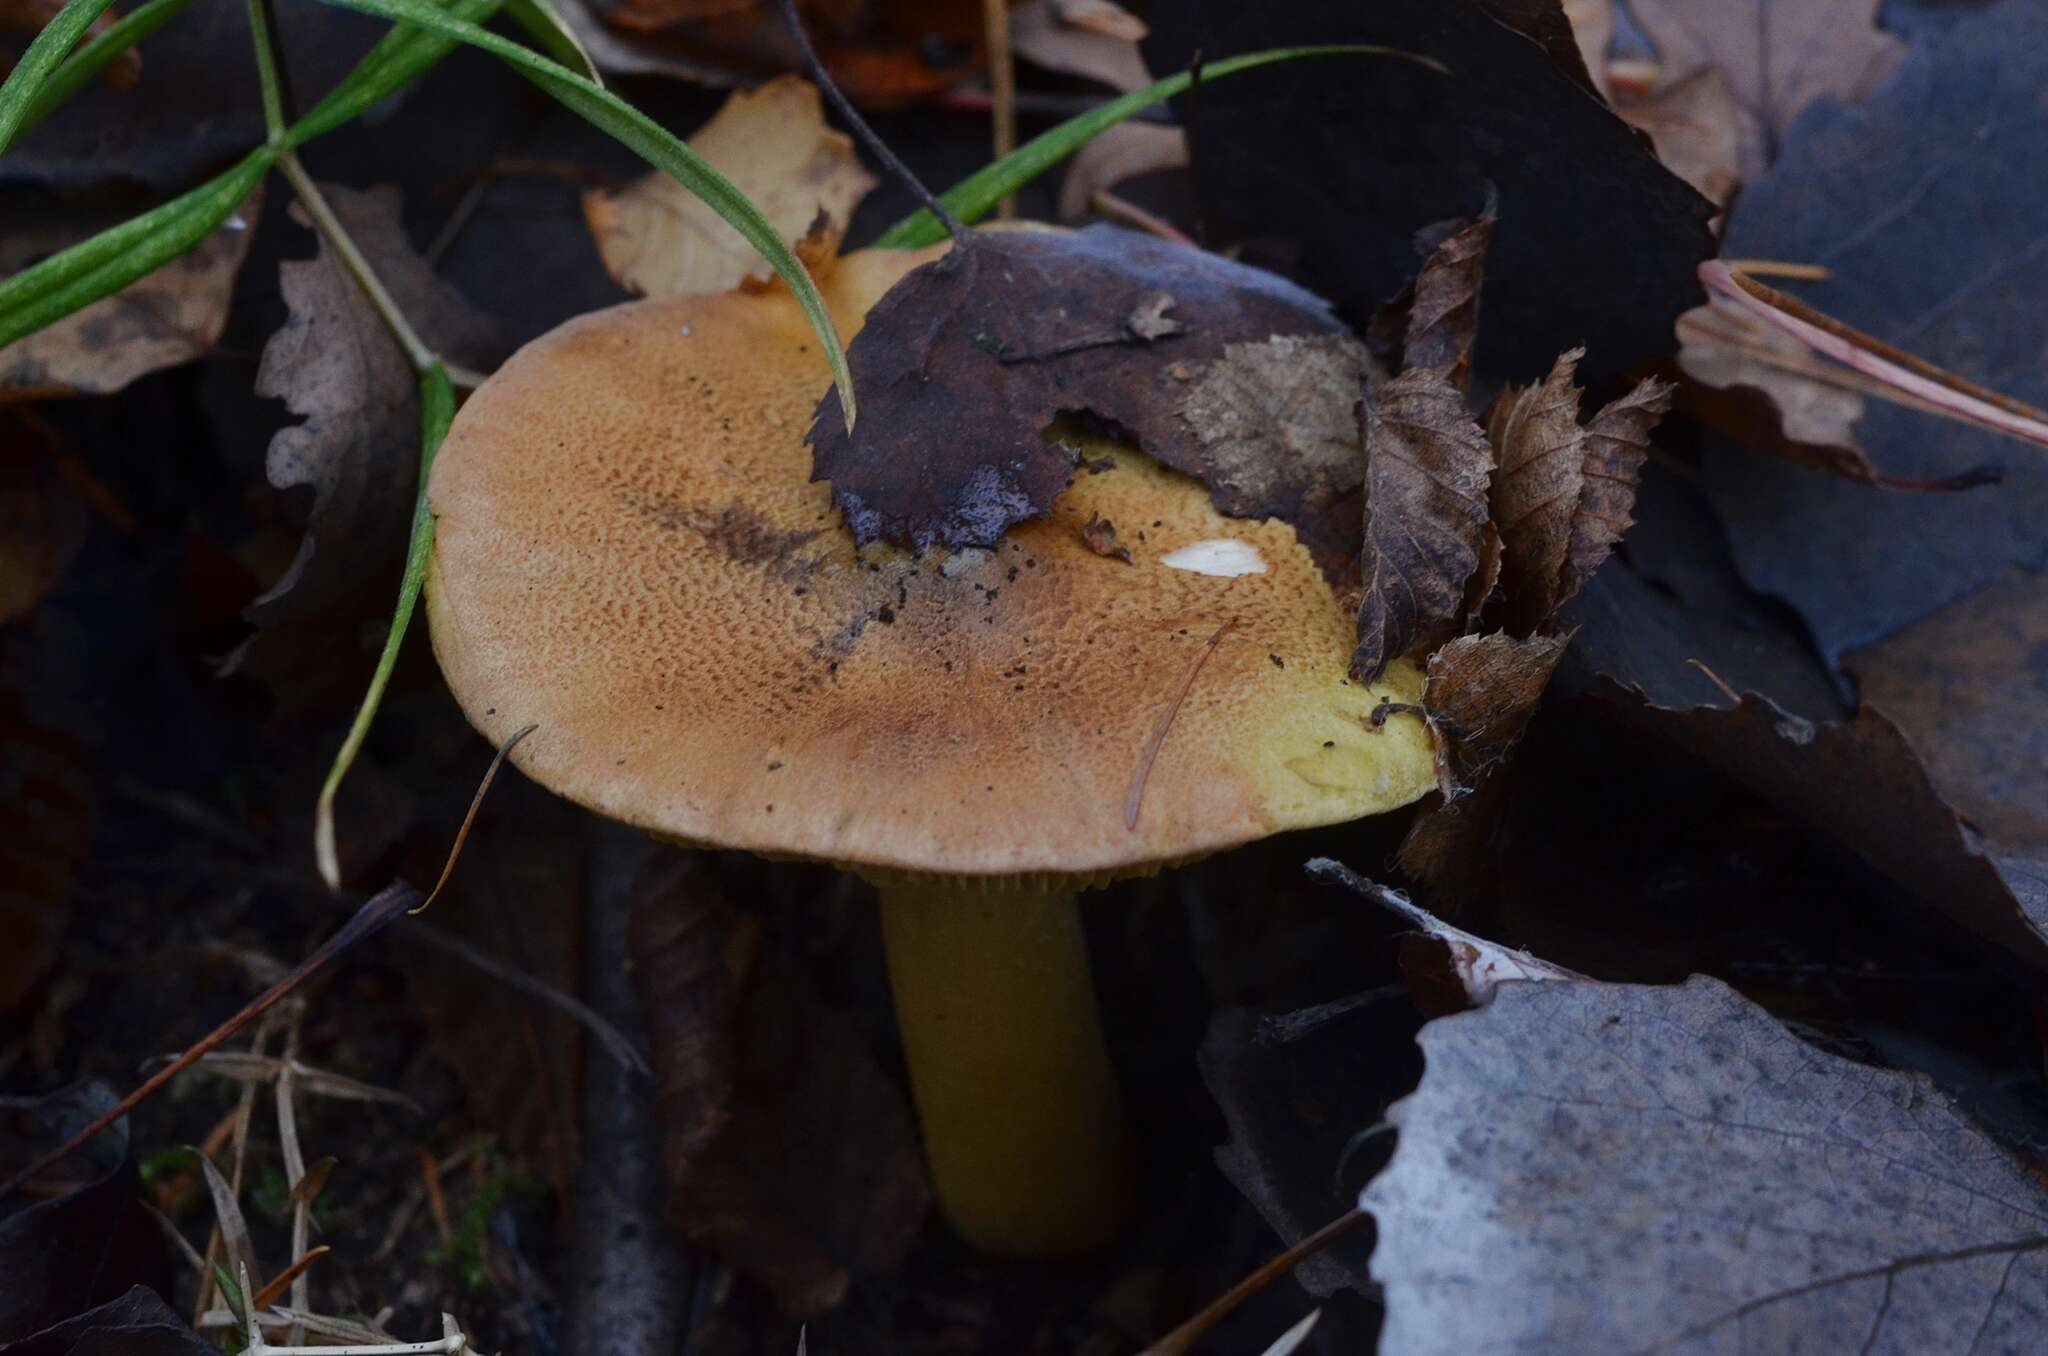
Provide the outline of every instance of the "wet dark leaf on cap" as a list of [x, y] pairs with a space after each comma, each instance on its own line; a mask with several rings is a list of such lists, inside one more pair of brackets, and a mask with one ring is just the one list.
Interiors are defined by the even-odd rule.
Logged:
[[1390, 1355], [1468, 1350], [1666, 1352], [1681, 1356], [1736, 1350], [1838, 1349], [1895, 1352], [2028, 1350], [2048, 1322], [2048, 1195], [1924, 1078], [1871, 1067], [1813, 1048], [1720, 981], [1696, 977], [1678, 988], [1559, 982], [1504, 985], [1489, 1007], [1432, 1021], [1419, 1036], [1426, 1068], [1419, 1089], [1388, 1113], [1400, 1133], [1392, 1161], [1361, 1196], [1380, 1228], [1371, 1273], [1385, 1288], [1387, 1316], [1379, 1350]]
[[1367, 464], [1362, 598], [1352, 672], [1366, 682], [1375, 681], [1390, 661], [1431, 650], [1455, 636], [1469, 581], [1478, 569], [1488, 517], [1487, 490], [1494, 454], [1482, 430], [1467, 412], [1462, 394], [1443, 370], [1414, 367], [1365, 395], [1361, 408]]
[[1453, 221], [1418, 232], [1418, 244], [1439, 234], [1415, 280], [1401, 295], [1376, 312], [1368, 339], [1383, 335], [1388, 342], [1398, 338], [1401, 367], [1438, 370], [1462, 392], [1468, 385], [1472, 350], [1478, 335], [1480, 294], [1487, 252], [1495, 226], [1494, 216], [1486, 215], [1471, 221]]
[[1415, 268], [1414, 233], [1432, 223], [1473, 216], [1494, 202], [1499, 220], [1486, 258], [1485, 323], [1473, 356], [1480, 372], [1525, 382], [1540, 377], [1560, 350], [1584, 344], [1586, 381], [1598, 388], [1673, 348], [1672, 321], [1702, 298], [1692, 270], [1715, 251], [1707, 223], [1713, 207], [1656, 159], [1648, 144], [1597, 97], [1556, 0], [1278, 0], [1254, 5], [1218, 0], [1164, 0], [1147, 8], [1146, 60], [1158, 74], [1244, 52], [1297, 43], [1382, 43], [1437, 59], [1450, 75], [1392, 62], [1366, 76], [1340, 62], [1204, 85], [1177, 105], [1188, 130], [1204, 220], [1217, 240], [1269, 242], [1299, 263], [1299, 277], [1361, 325], [1406, 285]]
[[1007, 526], [1044, 514], [1076, 470], [1077, 453], [1044, 434], [1059, 414], [1084, 413], [1112, 425], [1161, 463], [1205, 481], [1223, 513], [1288, 520], [1333, 578], [1354, 569], [1358, 542], [1359, 436], [1352, 410], [1367, 355], [1319, 299], [1280, 278], [1189, 248], [1105, 225], [1073, 234], [983, 233], [904, 278], [874, 307], [848, 352], [866, 415], [850, 439], [831, 400], [824, 401], [811, 433], [816, 477], [827, 481], [858, 542], [883, 540], [912, 549], [994, 546]]
[[[1728, 255], [1815, 263], [1832, 269], [1827, 281], [1785, 286], [1828, 314], [1961, 376], [2023, 401], [2048, 401], [2047, 253], [2040, 248], [2039, 184], [2048, 179], [2048, 109], [2038, 97], [2048, 82], [2048, 7], [2021, 1], [1968, 10], [1917, 42], [1889, 84], [1857, 106], [1811, 106], [1768, 175], [1746, 187], [1730, 215]], [[1928, 480], [2001, 465], [2006, 477], [1998, 488], [1940, 495], [1872, 494], [1867, 488], [1734, 449], [1712, 449], [1704, 464], [1705, 482], [1725, 519], [1742, 573], [1758, 590], [1784, 599], [1802, 616], [1830, 661], [1997, 580], [2012, 565], [2038, 570], [2048, 562], [2048, 460], [2035, 448], [1884, 401], [1869, 400], [1855, 429], [1857, 445], [1887, 474]]]
[[[0, 1341], [17, 1341], [142, 1284], [167, 1289], [170, 1277], [162, 1234], [136, 1201], [138, 1181], [130, 1150], [127, 1120], [123, 1119], [44, 1173], [47, 1182], [68, 1184], [70, 1189], [40, 1200], [19, 1191], [0, 1204], [0, 1332]], [[106, 1085], [92, 1082], [54, 1094], [25, 1109], [8, 1111], [0, 1125], [0, 1162], [21, 1167], [63, 1142], [113, 1107], [116, 1097]]]
[[138, 1284], [116, 1298], [15, 1341], [0, 1344], [0, 1356], [217, 1356], [219, 1349], [204, 1340], [152, 1290]]

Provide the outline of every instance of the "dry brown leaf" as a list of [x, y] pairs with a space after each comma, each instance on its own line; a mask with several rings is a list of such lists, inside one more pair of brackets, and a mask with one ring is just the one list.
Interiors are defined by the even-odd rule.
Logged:
[[1468, 388], [1471, 355], [1478, 331], [1481, 290], [1487, 253], [1496, 220], [1487, 214], [1467, 224], [1459, 224], [1434, 247], [1408, 294], [1403, 345], [1403, 366], [1441, 370], [1461, 394]]
[[[209, 355], [225, 326], [236, 278], [250, 245], [263, 194], [260, 186], [227, 221], [189, 251], [114, 294], [0, 350], [0, 402], [58, 396], [112, 394], [150, 372]], [[0, 277], [123, 219], [126, 212], [108, 212], [82, 222], [75, 216], [11, 221], [0, 238]]]
[[[281, 263], [279, 278], [289, 318], [266, 345], [256, 377], [257, 394], [280, 399], [305, 421], [278, 431], [265, 458], [268, 479], [279, 490], [310, 485], [315, 496], [299, 553], [281, 577], [248, 606], [247, 617], [263, 629], [228, 662], [279, 677], [286, 669], [307, 680], [326, 673], [353, 687], [361, 678], [335, 662], [335, 637], [352, 636], [351, 623], [387, 610], [411, 520], [419, 456], [418, 383], [410, 363], [331, 249], [322, 243], [315, 258]], [[394, 188], [357, 191], [323, 185], [329, 202], [407, 317], [430, 347], [449, 361], [488, 372], [504, 349], [495, 325], [412, 251], [402, 225], [400, 197]]]
[[1703, 67], [1676, 81], [1661, 81], [1646, 98], [1619, 100], [1617, 110], [1627, 122], [1650, 135], [1661, 160], [1717, 206], [1726, 207], [1740, 180], [1740, 146], [1744, 113], [1724, 73], [1717, 67]]
[[[825, 125], [818, 89], [792, 74], [730, 95], [717, 114], [690, 138], [689, 145], [752, 200], [786, 241], [802, 240], [821, 217], [829, 225], [812, 247], [833, 258], [855, 207], [877, 182], [861, 164], [849, 138]], [[607, 270], [627, 290], [653, 296], [716, 294], [729, 291], [750, 278], [766, 282], [774, 271], [734, 228], [671, 176], [657, 171], [615, 194], [596, 189], [584, 195], [585, 214]]]
[[1467, 794], [1501, 766], [1523, 733], [1569, 641], [1570, 634], [1519, 639], [1499, 632], [1484, 635], [1459, 637], [1428, 657], [1423, 707], [1436, 751], [1439, 789], [1448, 804]]
[[1057, 212], [1065, 220], [1087, 215], [1096, 192], [1111, 189], [1124, 180], [1159, 171], [1183, 168], [1190, 163], [1186, 132], [1181, 128], [1128, 120], [1111, 127], [1087, 142], [1070, 161], [1061, 185]]
[[1116, 528], [1110, 520], [1094, 515], [1081, 531], [1082, 539], [1087, 546], [1098, 555], [1118, 559], [1127, 564], [1134, 563], [1130, 549], [1118, 544]]
[[1376, 680], [1390, 661], [1438, 647], [1457, 633], [1467, 582], [1477, 570], [1488, 513], [1487, 487], [1493, 470], [1493, 452], [1480, 428], [1467, 413], [1462, 395], [1441, 370], [1413, 367], [1365, 396], [1361, 411], [1367, 468], [1362, 601], [1357, 622], [1358, 643], [1351, 671], [1367, 683]]
[[1109, 0], [1030, 0], [1013, 8], [1010, 18], [1010, 41], [1015, 55], [1047, 70], [1097, 81], [1121, 92], [1129, 92], [1152, 82], [1136, 45], [1147, 33], [1142, 20]]
[[1674, 386], [1648, 377], [1629, 392], [1601, 408], [1583, 429], [1582, 486], [1570, 525], [1570, 538], [1557, 596], [1559, 606], [1574, 597], [1606, 559], [1633, 521], [1633, 508], [1642, 468], [1648, 457], [1649, 433], [1669, 407]]
[[1572, 378], [1583, 350], [1574, 349], [1560, 356], [1544, 381], [1521, 392], [1506, 412], [1489, 427], [1498, 427], [1496, 446], [1499, 469], [1493, 480], [1493, 516], [1503, 538], [1502, 580], [1512, 629], [1524, 634], [1535, 630], [1557, 610], [1573, 520], [1583, 488], [1583, 433], [1577, 421], [1579, 392]]
[[1880, 0], [1630, 0], [1630, 12], [1657, 50], [1661, 65], [1658, 90], [1669, 90], [1705, 67], [1721, 71], [1741, 111], [1737, 172], [1745, 182], [1761, 174], [1775, 157], [1778, 140], [1802, 110], [1821, 97], [1850, 103], [1873, 92], [1888, 79], [1904, 55], [1904, 44], [1876, 26]]

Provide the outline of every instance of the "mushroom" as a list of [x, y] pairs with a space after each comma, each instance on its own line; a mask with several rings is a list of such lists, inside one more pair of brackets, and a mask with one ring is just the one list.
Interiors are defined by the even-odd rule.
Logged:
[[[955, 1230], [988, 1252], [1041, 1257], [1086, 1250], [1114, 1234], [1130, 1197], [1125, 1119], [1098, 1018], [1074, 892], [1294, 829], [1353, 820], [1411, 803], [1436, 785], [1428, 736], [1413, 716], [1369, 724], [1380, 698], [1418, 702], [1423, 678], [1405, 662], [1368, 688], [1349, 678], [1350, 620], [1289, 525], [1222, 516], [1201, 484], [1109, 441], [1087, 441], [1082, 467], [1049, 516], [1010, 529], [996, 549], [912, 555], [884, 545], [857, 551], [803, 442], [826, 379], [803, 315], [783, 289], [637, 302], [573, 320], [524, 348], [470, 398], [445, 441], [429, 486], [439, 525], [426, 590], [434, 651], [470, 722], [493, 741], [537, 724], [511, 757], [530, 777], [593, 810], [675, 841], [837, 863], [878, 887], [890, 977], [938, 1202]], [[820, 283], [837, 323], [849, 335], [888, 286], [939, 251], [849, 254]], [[1131, 560], [1096, 553], [1084, 535], [1091, 522], [1110, 522]]]

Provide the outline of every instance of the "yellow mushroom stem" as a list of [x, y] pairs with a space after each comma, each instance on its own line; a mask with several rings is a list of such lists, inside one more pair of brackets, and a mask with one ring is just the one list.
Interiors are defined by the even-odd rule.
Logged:
[[941, 1210], [958, 1233], [982, 1251], [1018, 1257], [1047, 1257], [1083, 1252], [1107, 1242], [1119, 1228], [1131, 1198], [1129, 1141], [1121, 1101], [1102, 1033], [1075, 894], [1004, 889], [982, 890], [915, 880], [883, 885], [881, 903], [888, 967], [929, 1165]]

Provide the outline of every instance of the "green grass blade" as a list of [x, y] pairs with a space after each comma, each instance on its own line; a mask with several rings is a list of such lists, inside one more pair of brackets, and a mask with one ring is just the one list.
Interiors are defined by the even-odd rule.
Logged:
[[33, 97], [15, 133], [17, 139], [74, 96], [110, 64], [184, 10], [191, 0], [150, 0], [96, 36], [63, 61]]
[[5, 152], [21, 131], [37, 93], [100, 15], [108, 8], [112, 0], [72, 0], [44, 25], [0, 88], [0, 152]]
[[558, 12], [551, 0], [507, 0], [507, 12], [541, 48], [562, 65], [600, 86], [604, 83], [596, 64], [573, 30]]
[[454, 395], [445, 370], [437, 363], [420, 375], [421, 451], [418, 488], [410, 535], [398, 598], [380, 656], [366, 693], [323, 786], [316, 806], [315, 847], [318, 869], [330, 888], [339, 890], [341, 884], [333, 814], [336, 792], [359, 752], [381, 704], [422, 590], [435, 530], [435, 519], [428, 507], [427, 490], [429, 473], [454, 416]]
[[681, 183], [742, 235], [788, 284], [824, 348], [849, 427], [855, 422], [854, 394], [842, 344], [814, 284], [803, 264], [748, 198], [681, 141], [614, 94], [525, 47], [449, 15], [422, 0], [324, 0], [328, 3], [415, 25], [456, 38], [498, 56], [565, 105]]
[[97, 301], [116, 292], [192, 247], [228, 218], [271, 167], [271, 152], [259, 149], [218, 177], [154, 209], [58, 253], [0, 283], [0, 348]]
[[[952, 187], [939, 200], [963, 222], [971, 222], [991, 212], [1002, 199], [1074, 153], [1098, 134], [1154, 105], [1185, 92], [1193, 82], [1190, 73], [1183, 71], [1109, 102], [1054, 127]], [[1272, 49], [1203, 64], [1200, 77], [1206, 82], [1267, 65], [1309, 57], [1373, 55], [1404, 59], [1448, 75], [1448, 70], [1433, 59], [1395, 49], [1368, 45], [1322, 45]], [[895, 224], [873, 243], [876, 247], [910, 249], [938, 243], [946, 238], [946, 231], [928, 210], [920, 209]]]
[[[325, 96], [292, 126], [287, 139], [295, 148], [344, 125], [415, 79], [454, 50], [460, 41], [442, 33], [402, 23], [392, 30]], [[504, 0], [449, 0], [442, 12], [454, 18], [480, 23], [493, 16]]]

